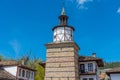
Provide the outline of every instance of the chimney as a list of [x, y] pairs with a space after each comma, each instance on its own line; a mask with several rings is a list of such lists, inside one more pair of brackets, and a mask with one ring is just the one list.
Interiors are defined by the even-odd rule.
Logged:
[[96, 58], [96, 53], [92, 53], [92, 57]]
[[21, 63], [23, 64], [21, 65], [25, 65], [25, 63], [23, 59]]

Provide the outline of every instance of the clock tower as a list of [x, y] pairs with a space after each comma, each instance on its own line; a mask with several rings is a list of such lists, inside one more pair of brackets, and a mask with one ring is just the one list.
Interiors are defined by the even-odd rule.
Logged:
[[65, 13], [64, 7], [63, 6], [62, 11], [60, 17], [59, 15], [60, 23], [59, 25], [54, 27], [53, 29], [54, 33], [54, 40], [53, 38], [54, 42], [62, 42], [73, 41], [73, 34], [74, 28], [73, 27], [68, 25], [68, 17]]
[[64, 7], [62, 9], [61, 15], [59, 16], [60, 22], [61, 23], [57, 26], [56, 26], [52, 29], [53, 31], [53, 42], [51, 43], [46, 44], [46, 50], [47, 48], [46, 53], [47, 53], [46, 55], [46, 59], [45, 76], [45, 80], [77, 80], [81, 79], [79, 77], [79, 73], [78, 56], [78, 52], [80, 48], [79, 47], [74, 41], [73, 38], [74, 27], [68, 25], [68, 17], [65, 12]]

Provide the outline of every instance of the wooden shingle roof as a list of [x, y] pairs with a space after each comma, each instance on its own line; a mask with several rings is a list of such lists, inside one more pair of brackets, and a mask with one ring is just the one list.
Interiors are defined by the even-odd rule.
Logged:
[[90, 56], [79, 56], [79, 62], [87, 62], [92, 61], [96, 61], [96, 63], [97, 63], [99, 67], [103, 67], [104, 65], [104, 63], [102, 59], [100, 58], [98, 58]]
[[12, 75], [6, 71], [4, 69], [0, 68], [0, 80], [16, 80], [16, 77]]
[[105, 72], [109, 75], [112, 74], [114, 74], [119, 73], [120, 75], [120, 67], [116, 67], [118, 68], [114, 68], [108, 71]]
[[14, 60], [6, 60], [4, 61], [0, 61], [0, 67], [12, 66], [16, 66], [26, 69], [30, 70], [35, 71], [35, 70], [24, 65]]
[[0, 61], [0, 67], [5, 66], [15, 66], [20, 64], [16, 61], [12, 60], [3, 60], [5, 61]]
[[45, 62], [40, 62], [39, 64], [44, 68], [45, 68], [46, 64]]

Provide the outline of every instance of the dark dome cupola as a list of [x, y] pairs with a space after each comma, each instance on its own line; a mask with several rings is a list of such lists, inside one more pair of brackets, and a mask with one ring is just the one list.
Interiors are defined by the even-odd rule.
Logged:
[[61, 15], [59, 17], [60, 21], [60, 25], [67, 25], [68, 20], [68, 16], [66, 15], [64, 7], [62, 9]]

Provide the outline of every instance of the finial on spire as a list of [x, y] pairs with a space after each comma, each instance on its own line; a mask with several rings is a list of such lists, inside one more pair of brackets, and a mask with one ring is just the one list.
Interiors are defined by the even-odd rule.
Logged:
[[67, 25], [68, 17], [65, 12], [64, 6], [64, 2], [63, 4], [62, 11], [61, 10], [61, 15], [59, 17], [60, 21], [60, 25]]
[[63, 5], [61, 15], [66, 15], [64, 7], [64, 2]]

